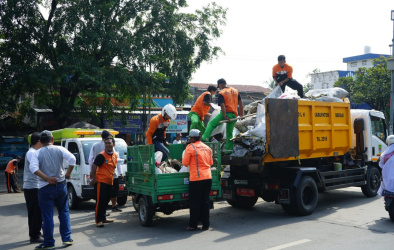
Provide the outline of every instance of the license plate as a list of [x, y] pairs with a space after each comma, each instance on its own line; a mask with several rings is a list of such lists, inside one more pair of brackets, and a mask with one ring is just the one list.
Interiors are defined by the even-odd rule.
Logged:
[[121, 191], [125, 190], [125, 184], [119, 184], [119, 190]]

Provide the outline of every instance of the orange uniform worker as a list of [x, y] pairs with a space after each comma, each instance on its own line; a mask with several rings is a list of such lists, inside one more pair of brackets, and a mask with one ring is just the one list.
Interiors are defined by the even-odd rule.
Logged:
[[108, 137], [104, 139], [105, 146], [105, 150], [96, 156], [94, 161], [92, 165], [92, 180], [90, 184], [91, 186], [96, 185], [97, 195], [96, 203], [95, 220], [97, 227], [102, 227], [105, 225], [102, 223], [109, 223], [114, 221], [106, 218], [106, 209], [110, 200], [111, 190], [112, 192], [113, 178], [114, 174], [117, 164], [117, 156], [114, 150], [115, 142], [114, 138]]
[[212, 85], [210, 85], [207, 90], [198, 97], [194, 105], [188, 115], [189, 119], [190, 117], [191, 123], [190, 130], [194, 129], [198, 129], [203, 135], [205, 131], [204, 118], [206, 116], [211, 116], [209, 112], [211, 103], [212, 103], [212, 98], [214, 98], [217, 91], [216, 87]]
[[18, 168], [18, 163], [20, 162], [21, 158], [20, 156], [17, 156], [16, 159], [11, 160], [7, 165], [5, 172], [6, 182], [8, 193], [12, 193], [11, 188], [13, 189], [14, 193], [20, 193], [20, 192], [17, 187], [15, 182], [14, 175], [17, 174]]
[[299, 82], [292, 78], [293, 68], [289, 65], [286, 63], [286, 59], [284, 55], [280, 55], [279, 57], [278, 55], [278, 64], [274, 65], [273, 68], [273, 78], [275, 82], [276, 87], [279, 83], [280, 88], [281, 86], [282, 92], [285, 92], [285, 87], [288, 86], [294, 90], [297, 90], [297, 94], [302, 98], [304, 97], [303, 92], [303, 88], [301, 84]]
[[148, 129], [146, 133], [146, 137], [148, 145], [154, 144], [155, 148], [155, 152], [159, 151], [163, 153], [162, 161], [165, 161], [169, 153], [169, 149], [165, 146], [168, 146], [168, 143], [166, 139], [166, 130], [170, 123], [170, 119], [174, 120], [177, 116], [177, 112], [175, 108], [172, 104], [168, 104], [163, 107], [161, 114], [155, 116], [151, 118]]
[[206, 145], [201, 140], [201, 134], [199, 130], [194, 129], [189, 132], [190, 141], [191, 143], [186, 147], [182, 162], [183, 166], [189, 167], [189, 171], [190, 175], [189, 180], [189, 197], [190, 213], [189, 226], [184, 229], [187, 231], [193, 231], [197, 230], [198, 221], [201, 220], [203, 230], [208, 230], [210, 225], [209, 216], [210, 203], [209, 194], [211, 189], [212, 183], [211, 167], [213, 164], [212, 149]]

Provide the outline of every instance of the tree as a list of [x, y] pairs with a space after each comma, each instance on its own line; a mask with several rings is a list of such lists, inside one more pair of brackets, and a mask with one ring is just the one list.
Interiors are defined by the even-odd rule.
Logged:
[[268, 87], [269, 88], [273, 90], [275, 87], [275, 81], [271, 78], [267, 79], [269, 80], [264, 81], [263, 85]]
[[[0, 2], [0, 39], [4, 39], [0, 46], [0, 87], [10, 96], [18, 97], [26, 94], [35, 96], [36, 103], [51, 108], [59, 127], [64, 127], [70, 114], [76, 111], [84, 117], [94, 117], [101, 120], [103, 113], [110, 117], [119, 106], [129, 106], [132, 100], [138, 99], [148, 92], [171, 94], [175, 103], [183, 103], [188, 96], [188, 83], [193, 72], [205, 61], [210, 61], [221, 52], [220, 48], [212, 45], [212, 41], [221, 36], [220, 26], [225, 24], [226, 10], [213, 3], [194, 13], [182, 13], [182, 8], [187, 7], [186, 0], [101, 0], [95, 1], [73, 0], [9, 0]], [[1, 99], [0, 103], [1, 113], [15, 111], [18, 107], [12, 103]], [[167, 85], [166, 79], [171, 80]]]
[[357, 104], [366, 103], [372, 108], [384, 112], [386, 119], [389, 120], [390, 116], [389, 110], [390, 110], [389, 104], [391, 85], [391, 72], [387, 68], [387, 60], [384, 56], [373, 60], [374, 67], [370, 68], [359, 68], [355, 73], [355, 78], [349, 77], [342, 77], [333, 85], [336, 87], [341, 87], [349, 92], [351, 101]]
[[[310, 90], [313, 89], [313, 86], [311, 82], [309, 82], [304, 85], [303, 86], [303, 92], [306, 93]], [[321, 72], [320, 69], [317, 68], [315, 69], [311, 72], [306, 75], [306, 79], [307, 78], [311, 79], [311, 74], [319, 73]]]

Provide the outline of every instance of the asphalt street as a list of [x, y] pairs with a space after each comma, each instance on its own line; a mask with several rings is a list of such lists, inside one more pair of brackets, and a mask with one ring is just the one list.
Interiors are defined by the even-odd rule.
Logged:
[[[76, 243], [68, 249], [82, 249], [86, 250], [99, 248], [106, 249], [160, 249], [183, 250], [192, 248], [205, 249], [265, 249], [269, 250], [288, 249], [330, 249], [375, 249], [384, 250], [393, 249], [394, 241], [394, 223], [390, 221], [383, 205], [382, 197], [365, 198], [358, 187], [319, 193], [319, 201], [317, 209], [311, 216], [299, 217], [290, 216], [283, 212], [280, 206], [260, 200], [251, 210], [234, 209], [224, 201], [215, 203], [215, 209], [211, 211], [211, 229], [207, 231], [187, 232], [182, 230], [188, 223], [188, 210], [175, 211], [171, 216], [156, 212], [152, 227], [141, 227], [138, 216], [129, 199], [121, 213], [111, 213], [110, 218], [115, 219], [114, 223], [108, 224], [103, 228], [96, 228], [94, 222], [94, 201], [82, 202], [79, 210], [70, 212], [73, 233], [72, 237]], [[23, 194], [10, 194], [2, 192], [0, 196], [0, 249], [34, 249], [34, 245], [29, 243], [28, 238], [27, 215]], [[54, 220], [55, 224], [55, 229], [54, 233], [57, 249], [62, 248], [58, 227], [58, 220], [55, 212]]]

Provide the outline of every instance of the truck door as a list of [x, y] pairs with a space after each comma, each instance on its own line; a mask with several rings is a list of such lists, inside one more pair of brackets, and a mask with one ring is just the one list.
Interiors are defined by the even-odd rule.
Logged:
[[[80, 165], [81, 155], [77, 142], [72, 140], [68, 140], [65, 145], [66, 149], [77, 157], [77, 163], [74, 168], [71, 174], [71, 178], [70, 178], [69, 182], [71, 182], [78, 197], [81, 193], [81, 172]], [[64, 159], [63, 164], [66, 170], [68, 167], [68, 162]], [[78, 163], [78, 158], [80, 159]]]
[[386, 143], [387, 133], [385, 121], [385, 119], [381, 117], [377, 116], [375, 116], [371, 111], [370, 115], [371, 123], [371, 145], [372, 151], [371, 160], [376, 162], [381, 154], [385, 151], [387, 147]]

